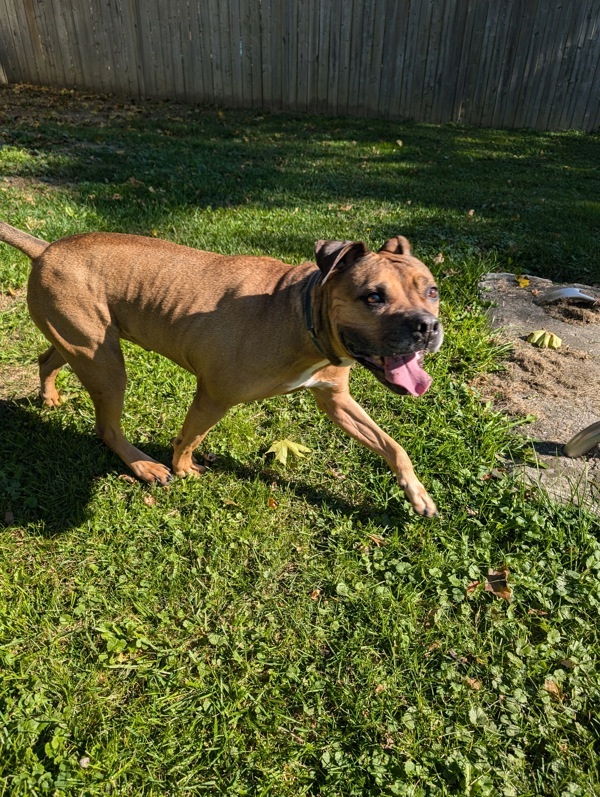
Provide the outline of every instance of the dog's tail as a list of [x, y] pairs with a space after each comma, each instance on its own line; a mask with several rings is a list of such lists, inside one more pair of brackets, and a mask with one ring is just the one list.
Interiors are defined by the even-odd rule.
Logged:
[[31, 259], [38, 257], [49, 245], [49, 243], [41, 239], [35, 237], [5, 223], [0, 221], [0, 241], [1, 241], [19, 249]]

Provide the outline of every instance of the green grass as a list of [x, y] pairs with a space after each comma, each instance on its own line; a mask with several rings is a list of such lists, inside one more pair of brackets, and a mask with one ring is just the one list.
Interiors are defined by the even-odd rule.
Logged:
[[[201, 480], [176, 480], [167, 491], [124, 480], [122, 463], [94, 438], [91, 401], [67, 370], [59, 382], [69, 401], [56, 412], [39, 407], [30, 381], [43, 340], [28, 318], [21, 292], [29, 262], [9, 247], [0, 247], [0, 378], [22, 373], [24, 387], [0, 405], [0, 795], [415, 795], [600, 795], [598, 764], [600, 549], [598, 520], [575, 507], [556, 506], [499, 471], [502, 459], [527, 455], [527, 446], [510, 435], [509, 423], [468, 386], [477, 373], [501, 366], [503, 351], [490, 336], [476, 292], [477, 278], [487, 270], [505, 270], [587, 282], [600, 281], [598, 136], [492, 131], [359, 120], [223, 112], [168, 104], [131, 105], [86, 96], [29, 89], [0, 90], [0, 218], [48, 239], [91, 229], [138, 232], [227, 253], [246, 252], [274, 255], [296, 264], [309, 257], [318, 238], [360, 239], [375, 247], [394, 234], [405, 234], [439, 279], [447, 341], [428, 366], [435, 383], [423, 400], [399, 399], [358, 369], [352, 375], [353, 393], [383, 427], [403, 444], [443, 514], [441, 520], [425, 521], [409, 510], [385, 464], [335, 430], [305, 393], [236, 408], [210, 433], [206, 446], [219, 460]], [[192, 377], [152, 354], [125, 347], [130, 378], [124, 422], [128, 435], [164, 463], [193, 392]], [[311, 454], [283, 469], [264, 454], [274, 440], [286, 437], [310, 446]], [[508, 566], [513, 594], [510, 604], [471, 584], [499, 566]]]

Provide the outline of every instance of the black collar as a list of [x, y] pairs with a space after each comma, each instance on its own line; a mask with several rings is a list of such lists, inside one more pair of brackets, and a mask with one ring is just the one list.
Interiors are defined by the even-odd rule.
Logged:
[[314, 321], [312, 307], [312, 292], [314, 287], [322, 276], [320, 269], [316, 269], [311, 276], [306, 287], [304, 297], [304, 317], [307, 330], [316, 349], [325, 357], [329, 359], [318, 339], [314, 325]]

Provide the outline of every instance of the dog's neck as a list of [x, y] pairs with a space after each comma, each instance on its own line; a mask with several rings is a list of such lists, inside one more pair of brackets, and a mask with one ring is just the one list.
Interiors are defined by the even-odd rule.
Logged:
[[332, 350], [329, 340], [325, 340], [324, 336], [319, 337], [315, 323], [315, 318], [313, 296], [314, 289], [322, 277], [321, 271], [317, 269], [311, 275], [305, 288], [303, 308], [305, 325], [314, 346], [320, 354], [327, 358], [333, 365], [340, 365], [342, 361]]

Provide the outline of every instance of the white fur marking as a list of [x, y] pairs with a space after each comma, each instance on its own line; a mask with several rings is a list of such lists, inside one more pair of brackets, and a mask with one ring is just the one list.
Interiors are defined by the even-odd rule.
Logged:
[[333, 384], [328, 382], [324, 382], [313, 378], [312, 375], [319, 370], [330, 363], [326, 360], [325, 360], [318, 363], [302, 373], [299, 376], [294, 382], [286, 384], [284, 389], [288, 392], [302, 388], [314, 387], [316, 386]]

